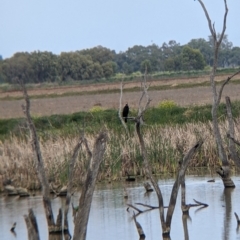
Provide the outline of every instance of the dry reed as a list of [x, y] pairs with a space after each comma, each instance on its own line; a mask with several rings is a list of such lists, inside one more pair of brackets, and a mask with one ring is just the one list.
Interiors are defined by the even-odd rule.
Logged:
[[[202, 138], [204, 143], [200, 151], [191, 162], [190, 167], [217, 167], [220, 163], [217, 154], [214, 138], [212, 132], [212, 125], [210, 121], [207, 123], [189, 123], [184, 125], [168, 126], [162, 126], [158, 125], [152, 126], [143, 126], [143, 132], [147, 149], [154, 173], [175, 172], [178, 166], [178, 162], [197, 140]], [[144, 175], [144, 170], [142, 166], [142, 160], [138, 140], [134, 132], [129, 139], [124, 132], [120, 134], [111, 129], [108, 129], [109, 135], [109, 140], [103, 162], [98, 179], [101, 180], [105, 179], [114, 180], [119, 179], [128, 175]], [[32, 151], [30, 141], [25, 140], [12, 136], [11, 138], [0, 143], [0, 179], [4, 180], [9, 179], [13, 180], [15, 186], [27, 187], [29, 189], [40, 189], [35, 170]], [[39, 137], [40, 144], [45, 166], [49, 180], [54, 186], [63, 186], [67, 181], [69, 160], [79, 137], [75, 136], [64, 137], [60, 136]], [[79, 186], [84, 180], [86, 170], [88, 166], [86, 149], [82, 148], [79, 154], [75, 167], [74, 180], [75, 186]], [[227, 130], [227, 122], [222, 122], [220, 126], [223, 135], [226, 136]], [[90, 148], [92, 146], [95, 135], [87, 135]], [[236, 127], [236, 139], [240, 139], [239, 129]], [[225, 137], [224, 142], [227, 150], [227, 137]]]

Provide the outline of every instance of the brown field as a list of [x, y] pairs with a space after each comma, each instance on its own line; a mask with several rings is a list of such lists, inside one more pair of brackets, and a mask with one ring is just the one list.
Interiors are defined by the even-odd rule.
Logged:
[[[120, 93], [98, 93], [98, 91], [107, 90], [120, 89], [120, 83], [107, 83], [103, 84], [97, 84], [57, 87], [45, 89], [39, 88], [28, 90], [28, 94], [31, 96], [44, 96], [44, 98], [35, 98], [31, 99], [31, 112], [33, 116], [48, 116], [54, 114], [67, 114], [82, 111], [87, 111], [96, 105], [102, 106], [104, 108], [111, 108], [118, 109]], [[149, 91], [149, 95], [152, 100], [151, 102], [151, 106], [156, 106], [161, 100], [172, 100], [181, 106], [198, 105], [211, 103], [212, 99], [211, 87], [209, 83], [209, 87], [197, 87], [173, 89], [161, 90], [155, 90]], [[6, 97], [19, 97], [23, 95], [20, 91], [14, 91], [10, 92], [0, 92], [0, 118], [12, 118], [23, 117], [21, 105], [25, 102], [22, 100], [7, 100]], [[203, 77], [165, 80], [151, 81], [151, 86], [169, 85], [175, 87], [180, 84], [193, 83], [199, 83], [209, 81], [208, 75]], [[230, 96], [232, 100], [240, 100], [240, 84], [229, 83], [224, 89], [223, 96], [223, 101], [225, 96]], [[139, 99], [141, 95], [140, 91], [128, 92], [123, 93], [123, 104], [128, 103], [131, 108], [137, 108]], [[140, 82], [130, 82], [125, 84], [124, 89], [129, 88], [140, 87]], [[215, 79], [218, 81], [224, 80], [229, 76], [219, 76]], [[84, 95], [78, 95], [75, 93], [81, 93], [84, 92]], [[68, 93], [68, 96], [63, 96], [61, 95]], [[51, 97], [47, 95], [55, 95], [55, 97]], [[70, 96], [72, 92], [74, 96]]]

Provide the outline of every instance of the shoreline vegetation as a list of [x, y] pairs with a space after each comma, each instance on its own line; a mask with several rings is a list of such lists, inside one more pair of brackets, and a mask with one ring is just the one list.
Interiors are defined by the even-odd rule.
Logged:
[[[33, 117], [39, 138], [45, 166], [50, 183], [56, 188], [60, 188], [67, 184], [68, 174], [69, 160], [80, 133], [84, 131], [90, 147], [92, 147], [94, 139], [100, 130], [107, 129], [109, 139], [104, 157], [104, 161], [101, 166], [98, 180], [101, 181], [105, 180], [110, 181], [121, 180], [131, 176], [139, 176], [144, 177], [143, 163], [133, 121], [128, 121], [127, 125], [130, 132], [130, 137], [127, 136], [123, 127], [120, 122], [116, 109], [105, 109], [100, 106], [94, 106], [87, 112], [78, 112], [66, 115], [56, 115], [41, 117]], [[215, 142], [212, 132], [211, 113], [211, 105], [193, 106], [183, 107], [170, 100], [166, 100], [161, 102], [156, 106], [149, 108], [144, 115], [145, 124], [142, 129], [146, 144], [153, 173], [158, 175], [170, 174], [174, 174], [178, 167], [178, 163], [194, 141], [195, 142], [201, 137], [205, 141], [199, 153], [191, 162], [189, 169], [203, 167], [209, 168], [213, 169], [219, 167], [220, 163], [217, 157]], [[34, 164], [32, 160], [32, 149], [26, 125], [26, 121], [24, 118], [0, 119], [0, 191], [3, 190], [4, 181], [9, 180], [13, 181], [15, 186], [24, 187], [30, 190], [38, 190], [40, 187], [35, 170]], [[86, 170], [88, 166], [87, 159], [87, 153], [84, 149], [80, 151], [76, 164], [74, 176], [74, 183], [75, 187], [81, 185], [84, 180]], [[225, 115], [225, 105], [221, 104], [220, 110], [218, 116], [221, 121], [221, 131], [227, 132], [227, 124]], [[232, 104], [233, 115], [236, 122], [240, 123], [240, 101], [234, 101]], [[136, 116], [136, 109], [131, 109], [130, 116]], [[236, 129], [236, 139], [240, 139], [240, 134], [239, 129]], [[189, 85], [192, 89], [200, 83]], [[223, 139], [227, 143], [228, 141], [227, 136]], [[230, 161], [231, 164], [234, 168], [234, 163]], [[233, 82], [239, 83], [238, 79]]]

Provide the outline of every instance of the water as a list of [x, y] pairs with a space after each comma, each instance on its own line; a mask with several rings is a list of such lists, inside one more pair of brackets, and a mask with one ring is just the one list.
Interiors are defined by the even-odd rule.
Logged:
[[[232, 177], [236, 186], [236, 189], [224, 189], [221, 180], [217, 177], [215, 183], [210, 183], [206, 182], [213, 177], [207, 176], [195, 176], [186, 176], [186, 204], [194, 203], [193, 199], [209, 204], [209, 207], [201, 209], [195, 208], [190, 208], [190, 219], [187, 220], [185, 226], [188, 231], [184, 233], [182, 214], [180, 203], [180, 193], [178, 198], [172, 221], [171, 232], [171, 240], [188, 239], [192, 240], [213, 239], [231, 240], [240, 239], [240, 233], [237, 229], [237, 224], [234, 211], [240, 216], [240, 206], [239, 202], [240, 196], [240, 176], [236, 176]], [[89, 220], [87, 236], [87, 240], [104, 239], [104, 240], [121, 239], [128, 240], [139, 239], [138, 234], [130, 213], [126, 211], [128, 203], [135, 205], [136, 202], [157, 206], [157, 199], [155, 191], [146, 195], [142, 182], [138, 181], [129, 183], [117, 183], [104, 185], [102, 184], [97, 185], [94, 195]], [[28, 213], [29, 208], [33, 209], [37, 218], [41, 240], [48, 239], [47, 227], [43, 208], [41, 194], [27, 198], [7, 197], [0, 195], [0, 240], [6, 240], [27, 239], [27, 230], [23, 216]], [[161, 227], [158, 209], [138, 215], [137, 220], [143, 228], [147, 240], [157, 240], [161, 239]], [[164, 200], [164, 205], [167, 206], [171, 192], [174, 179], [167, 179], [158, 181], [161, 188]], [[55, 198], [52, 202], [54, 213], [57, 214], [59, 206], [64, 205], [65, 198]], [[69, 219], [70, 231], [73, 233], [72, 211], [69, 211]], [[123, 186], [126, 186], [129, 195], [128, 199], [123, 199]], [[16, 236], [9, 230], [14, 222], [17, 222], [16, 230]], [[78, 204], [78, 195], [73, 196], [73, 202], [75, 206]], [[144, 211], [144, 206], [137, 206]]]

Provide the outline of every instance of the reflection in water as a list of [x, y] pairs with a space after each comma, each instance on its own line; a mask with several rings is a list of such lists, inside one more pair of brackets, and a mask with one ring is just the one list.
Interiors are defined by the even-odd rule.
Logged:
[[189, 240], [189, 236], [188, 229], [187, 220], [190, 219], [191, 219], [189, 215], [189, 213], [184, 213], [182, 216], [183, 227], [184, 231], [184, 238], [185, 240]]
[[231, 195], [234, 190], [233, 188], [227, 188], [225, 189], [224, 190], [221, 199], [224, 203], [223, 207], [225, 208], [225, 214], [223, 216], [224, 221], [223, 234], [223, 239], [230, 240], [229, 237], [229, 233], [231, 224], [233, 219], [232, 218], [232, 206]]
[[[180, 240], [184, 239], [194, 240], [211, 239], [216, 239], [225, 240], [240, 239], [240, 235], [236, 231], [236, 220], [233, 212], [240, 213], [240, 206], [239, 202], [240, 196], [240, 177], [232, 177], [236, 185], [236, 189], [223, 189], [222, 181], [218, 177], [214, 183], [207, 182], [212, 176], [201, 177], [197, 176], [186, 176], [186, 202], [192, 202], [194, 198], [209, 205], [209, 207], [201, 210], [192, 208], [188, 211], [192, 221], [189, 221], [189, 216], [182, 216], [180, 190], [172, 220], [171, 233], [171, 240]], [[128, 199], [124, 198], [122, 183], [102, 185], [97, 185], [93, 200], [89, 221], [87, 236], [87, 240], [100, 239], [109, 240], [116, 239], [134, 240], [139, 238], [131, 213], [126, 212], [127, 203], [134, 205], [139, 202], [147, 205], [158, 206], [157, 197], [155, 192], [145, 195], [145, 190], [142, 182], [129, 182], [126, 186], [128, 194]], [[27, 240], [27, 232], [24, 220], [23, 215], [27, 213], [29, 208], [33, 208], [39, 227], [41, 240], [48, 240], [47, 226], [42, 204], [42, 199], [40, 195], [32, 196], [28, 198], [19, 199], [18, 197], [5, 197], [0, 194], [0, 240]], [[147, 240], [157, 240], [161, 239], [161, 225], [158, 210], [152, 210], [138, 216], [137, 220], [141, 225], [144, 231]], [[172, 189], [173, 179], [159, 180], [159, 181], [165, 204], [169, 202], [170, 195]], [[52, 200], [54, 214], [58, 213], [59, 206], [64, 206], [65, 198], [57, 198]], [[73, 228], [72, 209], [69, 213], [69, 223], [70, 233], [73, 234]], [[15, 221], [17, 224], [15, 230], [16, 236], [9, 230]], [[73, 205], [77, 206], [79, 194], [73, 197]]]

